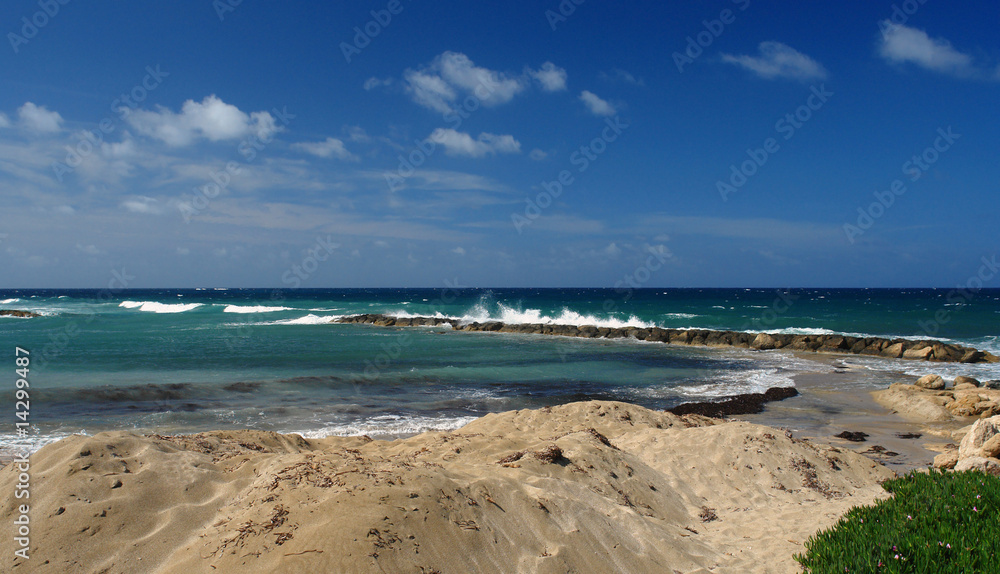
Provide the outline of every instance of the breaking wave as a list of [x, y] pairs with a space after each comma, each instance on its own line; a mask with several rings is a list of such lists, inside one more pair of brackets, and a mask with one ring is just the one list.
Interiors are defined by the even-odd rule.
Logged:
[[140, 311], [158, 313], [179, 313], [192, 310], [202, 306], [202, 303], [178, 304], [167, 304], [154, 301], [144, 301], [140, 302], [134, 301], [123, 301], [118, 306], [129, 309], [137, 309]]

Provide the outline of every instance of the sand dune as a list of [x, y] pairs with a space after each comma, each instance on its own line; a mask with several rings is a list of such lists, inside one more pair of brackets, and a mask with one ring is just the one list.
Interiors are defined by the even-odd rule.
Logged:
[[[893, 473], [856, 453], [799, 441], [766, 426], [666, 414], [623, 403], [590, 401], [549, 408], [487, 415], [454, 432], [427, 433], [394, 442], [342, 437], [319, 440], [261, 432], [217, 432], [181, 437], [146, 437], [120, 432], [71, 437], [43, 448], [32, 457], [31, 559], [15, 561], [12, 572], [152, 572], [188, 574], [204, 572], [720, 572], [796, 572], [792, 556], [811, 533], [831, 525], [850, 507], [885, 495], [877, 483]], [[0, 489], [12, 493], [15, 471], [9, 466], [0, 471]], [[15, 514], [14, 500], [6, 500], [1, 519], [9, 525]], [[14, 554], [10, 536], [0, 540], [5, 557]]]

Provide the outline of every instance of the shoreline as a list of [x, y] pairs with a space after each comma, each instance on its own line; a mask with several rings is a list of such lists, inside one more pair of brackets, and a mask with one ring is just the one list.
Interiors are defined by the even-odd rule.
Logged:
[[382, 327], [450, 326], [455, 331], [532, 334], [586, 338], [630, 338], [643, 341], [686, 346], [729, 347], [762, 350], [778, 349], [791, 351], [838, 355], [848, 354], [936, 362], [968, 363], [998, 363], [1000, 358], [986, 351], [930, 339], [916, 340], [898, 338], [860, 337], [834, 334], [826, 335], [803, 335], [758, 333], [726, 330], [696, 329], [676, 329], [628, 327], [618, 328], [553, 324], [508, 324], [501, 321], [492, 321], [464, 323], [456, 319], [420, 316], [412, 317], [397, 317], [381, 314], [359, 314], [331, 320], [332, 324], [365, 324]]
[[[218, 431], [168, 437], [119, 431], [73, 436], [48, 445], [32, 456], [32, 506], [38, 525], [32, 531], [32, 565], [45, 564], [35, 572], [61, 571], [69, 563], [76, 571], [180, 573], [205, 570], [330, 571], [464, 571], [486, 564], [541, 571], [626, 568], [633, 572], [676, 571], [688, 573], [787, 572], [798, 568], [792, 557], [812, 534], [835, 523], [848, 509], [888, 497], [879, 485], [887, 478], [929, 465], [943, 444], [968, 422], [937, 423], [939, 433], [928, 431], [928, 424], [904, 419], [876, 403], [873, 393], [845, 390], [842, 384], [863, 371], [801, 373], [795, 377], [795, 396], [773, 393], [761, 412], [712, 419], [696, 413], [679, 415], [614, 401], [588, 401], [486, 415], [454, 431], [432, 431], [386, 441], [354, 436], [312, 439], [261, 431]], [[867, 441], [856, 443], [834, 437], [842, 431], [867, 433]], [[0, 468], [0, 488], [12, 487], [13, 468]], [[13, 517], [12, 501], [0, 507], [1, 520]], [[153, 548], [143, 544], [153, 531], [162, 543]], [[595, 563], [593, 548], [605, 549]], [[0, 539], [0, 552], [11, 543]]]
[[[834, 523], [850, 508], [889, 496], [878, 485], [894, 472], [848, 449], [807, 441], [775, 428], [746, 421], [675, 415], [615, 401], [589, 401], [486, 415], [456, 431], [427, 433], [388, 442], [352, 436], [315, 439], [257, 431], [224, 431], [174, 437], [116, 431], [70, 438], [45, 446], [32, 457], [32, 513], [31, 564], [35, 571], [148, 572], [236, 571], [463, 571], [486, 570], [679, 572], [786, 572], [796, 568], [792, 557], [811, 534]], [[0, 488], [11, 487], [17, 473], [10, 467], [0, 471]], [[13, 517], [14, 505], [9, 500], [0, 509], [3, 521]], [[0, 551], [8, 551], [12, 541], [2, 539]]]

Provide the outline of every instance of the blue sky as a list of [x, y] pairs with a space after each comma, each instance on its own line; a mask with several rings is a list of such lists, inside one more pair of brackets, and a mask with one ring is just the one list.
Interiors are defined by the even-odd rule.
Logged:
[[123, 270], [132, 287], [256, 286], [313, 287], [440, 286], [446, 280], [469, 286], [612, 286], [628, 277], [641, 286], [955, 286], [1000, 251], [997, 229], [1000, 191], [1000, 39], [1000, 6], [985, 2], [764, 2], [753, 0], [698, 2], [387, 2], [73, 2], [8, 0], [0, 8], [6, 42], [0, 51], [3, 88], [0, 92], [0, 287], [102, 287]]

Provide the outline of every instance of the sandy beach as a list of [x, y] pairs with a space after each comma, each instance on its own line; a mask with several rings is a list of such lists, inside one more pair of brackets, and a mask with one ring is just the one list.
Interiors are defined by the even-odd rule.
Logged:
[[[976, 387], [943, 391], [919, 388], [904, 374], [891, 389], [875, 392], [853, 388], [866, 374], [840, 364], [837, 358], [809, 354], [835, 370], [795, 375], [798, 395], [765, 404], [763, 412], [721, 419], [692, 414], [682, 416], [615, 401], [587, 401], [486, 415], [453, 432], [428, 432], [394, 440], [346, 437], [315, 439], [257, 431], [219, 431], [179, 437], [107, 431], [93, 436], [76, 435], [45, 446], [31, 457], [31, 559], [15, 558], [11, 572], [179, 573], [202, 572], [578, 572], [783, 573], [800, 571], [793, 557], [811, 535], [834, 524], [848, 509], [886, 497], [881, 481], [932, 464], [935, 456], [955, 449], [975, 417], [950, 417], [942, 404], [981, 401], [1000, 392]], [[0, 487], [14, 491], [19, 472], [10, 463], [0, 471]], [[0, 513], [6, 522], [18, 516], [17, 501], [8, 498]], [[13, 540], [0, 540], [0, 549], [13, 555]]]
[[[846, 448], [804, 441], [789, 432], [745, 421], [721, 421], [697, 416], [679, 417], [623, 403], [590, 401], [549, 408], [488, 415], [452, 433], [427, 433], [391, 442], [346, 437], [315, 440], [258, 432], [219, 432], [180, 437], [142, 436], [121, 432], [72, 437], [46, 447], [32, 457], [32, 535], [30, 564], [18, 559], [12, 572], [470, 572], [795, 572], [793, 556], [811, 534], [834, 523], [851, 506], [869, 503], [885, 495], [878, 483], [894, 475], [892, 470]], [[2, 488], [10, 488], [15, 476], [10, 466], [0, 474]], [[3, 520], [13, 517], [13, 500], [3, 506]]]

